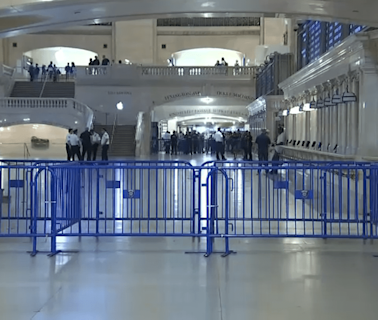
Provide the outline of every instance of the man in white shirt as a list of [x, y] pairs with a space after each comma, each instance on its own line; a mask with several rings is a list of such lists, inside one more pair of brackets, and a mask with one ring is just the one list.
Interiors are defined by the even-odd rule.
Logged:
[[78, 136], [77, 135], [78, 130], [77, 129], [73, 131], [73, 132], [69, 137], [69, 143], [71, 147], [71, 152], [72, 160], [75, 161], [75, 154], [78, 158], [78, 161], [81, 161], [82, 159], [80, 151], [80, 140]]
[[93, 157], [93, 161], [96, 161], [98, 146], [100, 145], [101, 141], [100, 135], [96, 132], [92, 130], [91, 134], [92, 150]]
[[217, 129], [219, 130], [215, 133], [214, 137], [216, 145], [216, 156], [217, 160], [220, 160], [220, 155], [222, 159], [222, 160], [226, 160], [225, 155], [224, 157], [223, 144], [224, 138], [220, 128]]
[[67, 157], [67, 161], [71, 161], [72, 154], [70, 142], [70, 137], [72, 133], [72, 129], [70, 129], [72, 128], [68, 129], [68, 133], [66, 137], [66, 149]]
[[169, 154], [170, 152], [171, 136], [168, 130], [166, 133], [164, 133], [162, 137], [164, 142], [165, 150], [166, 154]]
[[108, 152], [110, 141], [109, 135], [104, 127], [102, 130], [101, 147], [102, 145], [102, 161], [108, 161]]

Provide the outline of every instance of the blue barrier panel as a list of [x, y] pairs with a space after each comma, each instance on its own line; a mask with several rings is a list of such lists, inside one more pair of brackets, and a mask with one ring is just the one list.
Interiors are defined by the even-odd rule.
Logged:
[[[217, 237], [302, 237], [341, 238], [378, 238], [377, 227], [369, 215], [371, 209], [375, 204], [370, 194], [375, 188], [376, 182], [371, 181], [371, 175], [372, 167], [365, 164], [337, 164], [317, 163], [312, 165], [304, 163], [292, 167], [289, 163], [277, 165], [270, 163], [271, 174], [266, 172], [266, 166], [257, 164], [249, 165], [235, 162], [231, 163], [221, 162], [217, 168], [224, 173], [222, 178], [217, 185], [219, 199], [229, 198], [228, 206], [223, 199], [217, 203], [217, 220], [214, 225], [219, 226], [212, 236]], [[227, 225], [230, 225], [231, 231], [223, 233]], [[286, 189], [276, 187], [288, 184]], [[230, 181], [230, 187], [226, 188], [226, 181]]]
[[[178, 236], [205, 236], [197, 234], [193, 228], [195, 218], [193, 184], [195, 183], [194, 170], [191, 166], [173, 166], [169, 164], [165, 168], [161, 162], [159, 166], [144, 166], [116, 165], [96, 166], [83, 164], [66, 166], [62, 165], [49, 167], [57, 177], [58, 184], [58, 194], [55, 236]], [[51, 249], [54, 253], [56, 248]]]

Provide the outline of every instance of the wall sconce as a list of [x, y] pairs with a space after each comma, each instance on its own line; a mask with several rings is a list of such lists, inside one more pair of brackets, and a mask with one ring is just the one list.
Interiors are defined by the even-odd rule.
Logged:
[[316, 108], [319, 109], [324, 107], [324, 101], [320, 98], [321, 99], [317, 100], [316, 104]]
[[332, 103], [335, 105], [342, 103], [342, 97], [338, 94], [338, 90], [335, 91], [337, 92], [333, 95], [332, 99]]
[[347, 90], [342, 96], [342, 102], [344, 103], [357, 102], [357, 96], [353, 93], [348, 91], [348, 87], [347, 86]]
[[326, 99], [325, 97], [324, 104], [325, 107], [329, 107], [334, 106], [334, 105], [331, 98], [330, 97], [329, 95]]

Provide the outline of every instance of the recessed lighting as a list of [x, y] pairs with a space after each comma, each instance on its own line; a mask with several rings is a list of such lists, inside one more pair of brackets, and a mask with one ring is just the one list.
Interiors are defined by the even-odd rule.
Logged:
[[75, 124], [78, 124], [78, 121], [75, 121]]
[[30, 121], [30, 118], [25, 118], [22, 120], [26, 122]]

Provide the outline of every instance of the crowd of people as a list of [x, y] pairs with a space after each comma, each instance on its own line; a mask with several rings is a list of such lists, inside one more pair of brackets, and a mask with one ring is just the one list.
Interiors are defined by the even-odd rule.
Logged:
[[[181, 154], [187, 155], [200, 154], [216, 154], [219, 159], [225, 157], [220, 155], [230, 151], [234, 156], [235, 160], [239, 154], [243, 154], [243, 159], [248, 160], [252, 160], [252, 136], [250, 132], [242, 132], [238, 130], [234, 132], [223, 132], [219, 129], [215, 134], [208, 134], [200, 133], [195, 131], [191, 132], [189, 131], [185, 134], [181, 132], [177, 133], [175, 130], [172, 134], [168, 131], [163, 134], [162, 138], [163, 140], [165, 153], [174, 155]], [[221, 149], [219, 143], [221, 142]]]
[[[265, 162], [270, 160], [275, 161], [281, 161], [282, 147], [285, 143], [285, 131], [283, 127], [278, 127], [278, 136], [276, 142], [272, 142], [269, 136], [269, 131], [265, 129], [254, 139], [249, 131], [242, 132], [239, 130], [232, 132], [225, 132], [218, 128], [217, 132], [208, 136], [199, 133], [195, 131], [184, 134], [182, 132], [176, 133], [175, 130], [172, 134], [168, 131], [162, 135], [165, 153], [174, 155], [181, 154], [189, 155], [198, 154], [215, 154], [217, 160], [226, 160], [225, 154], [230, 152], [235, 160], [241, 155], [243, 160], [248, 161], [253, 160], [252, 153], [254, 145], [258, 156], [258, 160]], [[268, 155], [273, 151], [271, 156]]]
[[[32, 62], [29, 66], [28, 72], [30, 77], [30, 82], [37, 81], [43, 81], [47, 80], [55, 82], [59, 80], [61, 74], [61, 70], [51, 61], [47, 67], [44, 63], [40, 68], [38, 63], [34, 65]], [[72, 77], [73, 79], [76, 75], [76, 67], [74, 61], [70, 64], [69, 62], [65, 68], [66, 78], [67, 80]]]
[[101, 137], [96, 131], [87, 129], [78, 136], [78, 129], [69, 129], [66, 138], [66, 145], [67, 161], [76, 161], [76, 157], [78, 161], [96, 161], [99, 145], [102, 149], [102, 161], [108, 161], [108, 151], [109, 147], [110, 139], [108, 132], [103, 128], [101, 133]]

